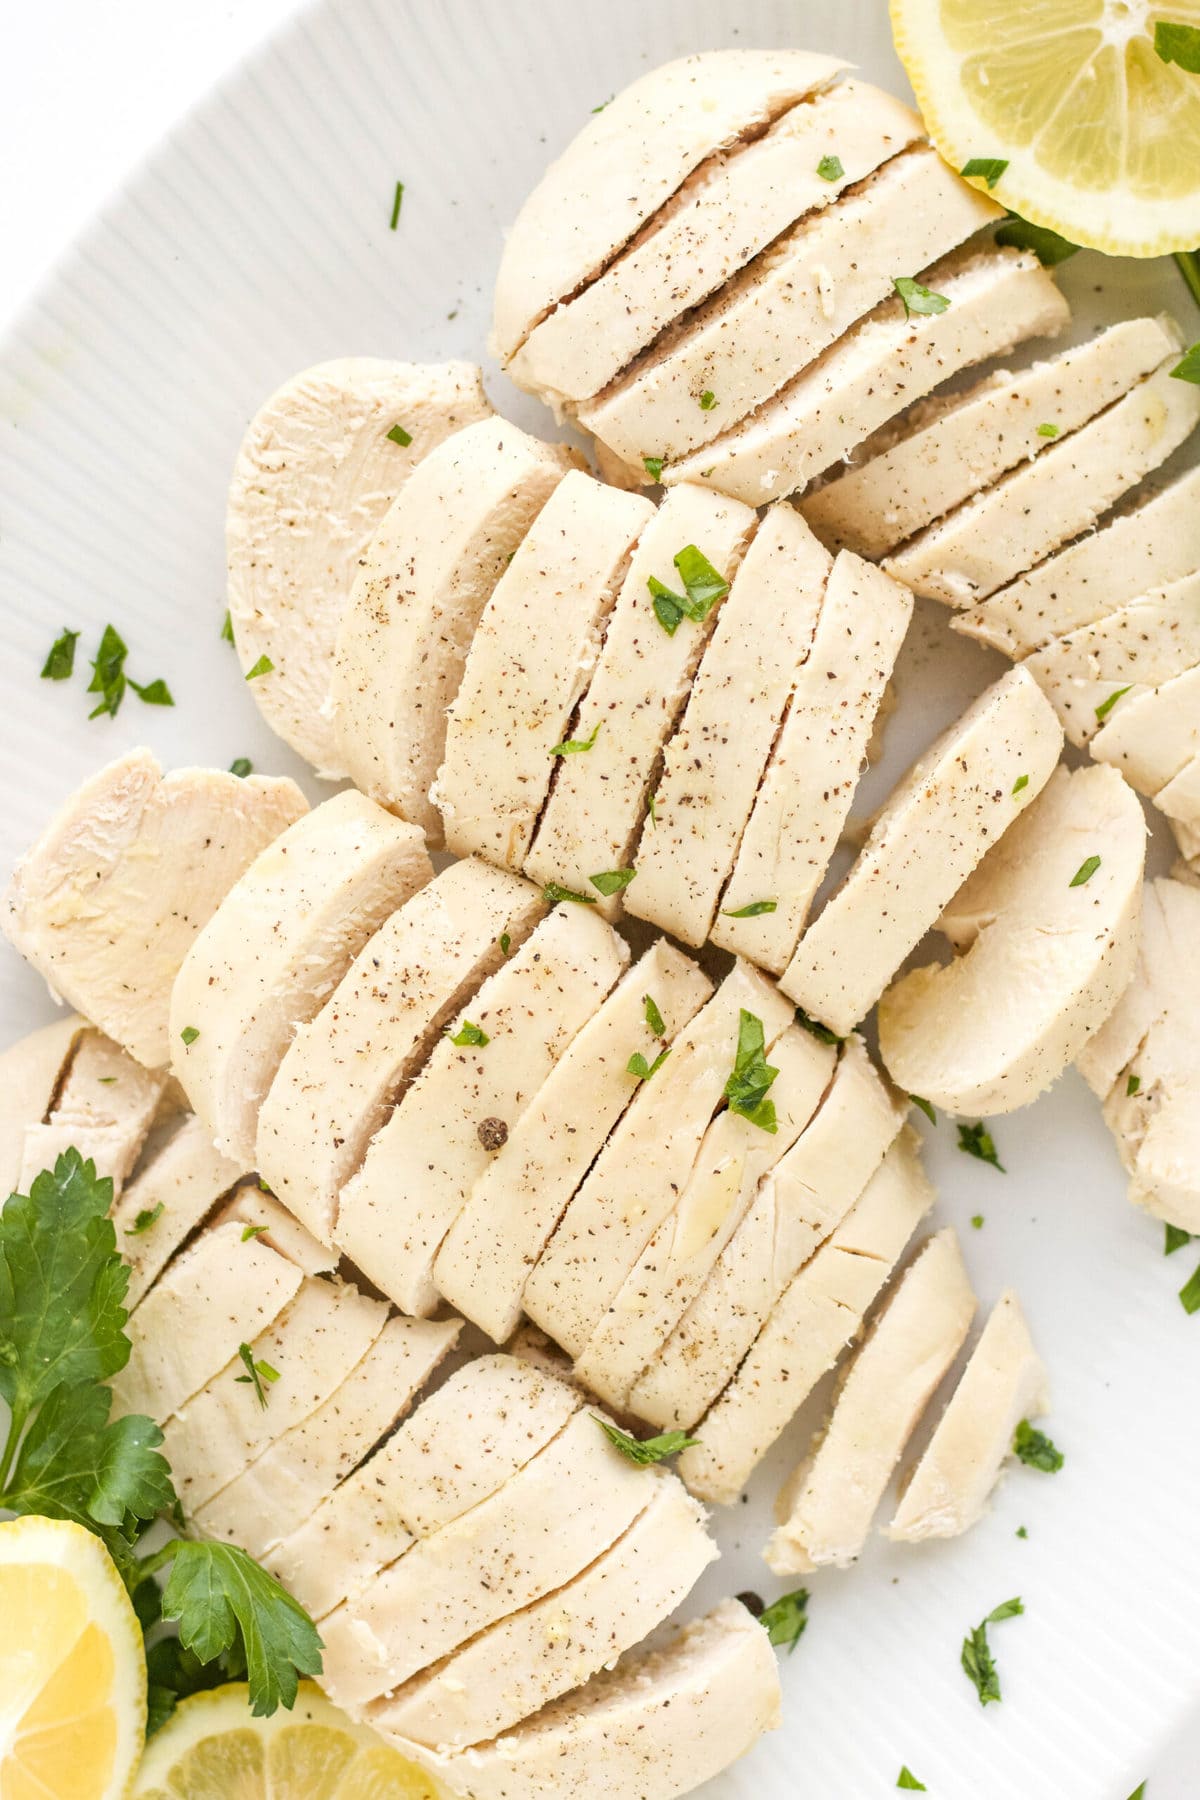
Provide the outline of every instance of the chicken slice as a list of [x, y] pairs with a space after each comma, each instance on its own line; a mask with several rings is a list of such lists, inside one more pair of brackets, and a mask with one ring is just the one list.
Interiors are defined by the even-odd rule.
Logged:
[[[184, 958], [171, 997], [171, 1033], [177, 1073], [190, 1102], [226, 1153], [246, 1166], [253, 1166], [258, 1112], [296, 1029], [310, 1020], [367, 941], [391, 913], [433, 876], [419, 830], [395, 819], [361, 795], [349, 789], [320, 804], [264, 848], [221, 903]], [[198, 1034], [185, 1046], [181, 1035], [187, 1027]]]
[[885, 567], [918, 593], [956, 607], [977, 603], [1040, 562], [1093, 524], [1112, 505], [1168, 457], [1200, 422], [1200, 395], [1192, 384], [1173, 378], [1178, 359], [1177, 347], [1160, 367], [1099, 416], [963, 504], [888, 558]]
[[767, 1633], [739, 1601], [726, 1600], [704, 1617], [684, 1627], [658, 1649], [634, 1655], [547, 1706], [501, 1738], [469, 1750], [442, 1754], [393, 1736], [390, 1740], [466, 1800], [611, 1800], [615, 1795], [637, 1795], [639, 1800], [676, 1800], [712, 1779], [749, 1750], [763, 1732], [778, 1728], [780, 1707], [778, 1666]]
[[366, 943], [319, 1012], [298, 1028], [261, 1108], [257, 1138], [257, 1165], [273, 1191], [322, 1242], [334, 1242], [339, 1193], [361, 1165], [371, 1138], [383, 1123], [397, 1093], [417, 1069], [443, 1027], [503, 959], [502, 934], [519, 945], [545, 908], [539, 894], [530, 884], [470, 859], [447, 868], [399, 909]]
[[135, 749], [90, 777], [67, 802], [33, 848], [18, 862], [5, 900], [4, 932], [55, 991], [146, 1066], [157, 1069], [171, 1060], [168, 1020], [171, 986], [191, 944], [239, 876], [267, 844], [308, 809], [300, 789], [288, 778], [240, 777], [213, 769], [182, 769], [165, 775], [151, 751]]
[[127, 1328], [132, 1347], [128, 1364], [113, 1380], [114, 1413], [145, 1413], [162, 1426], [237, 1355], [239, 1344], [255, 1340], [294, 1298], [304, 1278], [299, 1268], [254, 1238], [244, 1241], [241, 1227], [230, 1223], [205, 1232], [170, 1265], [131, 1316]]
[[[695, 545], [725, 580], [732, 580], [756, 521], [750, 509], [690, 484], [671, 491], [641, 534], [610, 618], [576, 729], [576, 742], [587, 742], [599, 727], [589, 750], [561, 756], [524, 871], [539, 882], [554, 881], [590, 894], [589, 875], [634, 866], [634, 846], [646, 816], [659, 758], [694, 681], [697, 665], [719, 615], [720, 600], [699, 620], [683, 619], [670, 636], [655, 616], [650, 579], [677, 593], [681, 584], [674, 558], [687, 547]], [[613, 918], [620, 907], [620, 896], [598, 897], [598, 909]]]
[[99, 1176], [112, 1179], [115, 1196], [119, 1196], [151, 1128], [162, 1099], [166, 1074], [146, 1069], [101, 1032], [89, 1028], [80, 1033], [46, 1122], [30, 1124], [26, 1129], [18, 1185], [23, 1193], [40, 1171], [53, 1169], [57, 1158], [70, 1147], [94, 1162]]
[[289, 379], [256, 414], [241, 445], [232, 475], [227, 514], [228, 600], [238, 657], [248, 677], [264, 657], [269, 667], [250, 681], [250, 690], [269, 724], [322, 774], [333, 779], [345, 773], [328, 703], [335, 643], [359, 563], [380, 521], [422, 458], [453, 432], [491, 414], [478, 367], [461, 361], [428, 366], [369, 358], [343, 358], [310, 368]]
[[921, 1166], [917, 1134], [907, 1126], [894, 1142], [842, 1225], [790, 1282], [732, 1380], [702, 1421], [698, 1443], [683, 1452], [677, 1468], [692, 1491], [707, 1500], [728, 1505], [736, 1500], [756, 1466], [862, 1327], [864, 1315], [878, 1296], [915, 1230], [934, 1202], [934, 1191]]
[[1162, 789], [1184, 772], [1200, 751], [1200, 666], [1196, 666], [1141, 694], [1118, 699], [1099, 732], [1091, 740], [1091, 754], [1098, 761], [1115, 765], [1136, 790], [1155, 800]]
[[1016, 660], [1042, 647], [1054, 638], [1097, 621], [1149, 591], [1173, 583], [1200, 568], [1200, 470], [1187, 471], [1166, 488], [1081, 537], [995, 593], [977, 607], [957, 613], [951, 620], [952, 628], [1004, 652]]
[[1193, 573], [1052, 641], [1025, 659], [1024, 664], [1054, 704], [1069, 740], [1077, 746], [1087, 746], [1119, 700], [1135, 697], [1200, 664], [1200, 573]]
[[[852, 553], [842, 551], [835, 561], [826, 588], [811, 648], [797, 675], [787, 713], [771, 754], [709, 935], [716, 944], [779, 975], [788, 964], [845, 825], [891, 675], [913, 611], [910, 591]], [[770, 901], [770, 910], [750, 910]]]
[[27, 1034], [0, 1055], [0, 1188], [5, 1196], [17, 1190], [26, 1164], [25, 1147], [28, 1130], [43, 1125], [54, 1104], [79, 1039], [86, 1028], [85, 1021], [74, 1015], [69, 1015]]
[[[701, 303], [800, 217], [820, 212], [923, 133], [918, 115], [883, 91], [849, 80], [807, 99], [783, 114], [761, 137], [716, 150], [610, 265], [578, 295], [568, 297], [535, 327], [511, 361], [508, 371], [517, 384], [557, 407], [595, 394], [680, 315]], [[835, 155], [840, 173], [823, 173]]]
[[681, 720], [666, 747], [664, 765], [657, 783], [654, 818], [646, 817], [635, 859], [637, 879], [624, 895], [629, 912], [666, 928], [685, 943], [698, 946], [705, 942], [801, 665], [809, 653], [832, 561], [794, 508], [783, 504], [768, 511], [741, 562], [700, 663]]
[[[448, 1302], [498, 1342], [507, 1342], [519, 1324], [524, 1286], [569, 1201], [640, 1086], [640, 1078], [628, 1070], [631, 1057], [640, 1055], [648, 1068], [669, 1047], [712, 992], [711, 983], [688, 958], [660, 938], [622, 979], [593, 1018], [580, 1031], [476, 1180], [436, 1259], [434, 1281]], [[649, 997], [663, 1023], [661, 1037], [647, 1017]]]
[[362, 551], [339, 632], [330, 688], [343, 761], [360, 788], [384, 806], [421, 825], [433, 847], [441, 843], [442, 824], [428, 795], [444, 752], [446, 710], [457, 692], [471, 640], [491, 591], [568, 467], [568, 456], [500, 419], [484, 419], [455, 434], [423, 460]]
[[1009, 349], [1030, 337], [1054, 331], [1066, 324], [1067, 304], [1037, 258], [1026, 252], [992, 249], [975, 254], [960, 254], [924, 273], [922, 282], [950, 303], [942, 312], [907, 315], [899, 297], [883, 302], [749, 416], [732, 422], [719, 438], [671, 462], [663, 472], [664, 481], [699, 480], [755, 505], [794, 493], [848, 454], [907, 404], [924, 396], [949, 376]]
[[826, 1095], [799, 1137], [761, 1181], [751, 1203], [680, 1322], [628, 1396], [629, 1410], [663, 1429], [690, 1429], [721, 1394], [792, 1280], [824, 1239], [841, 1224], [900, 1132], [909, 1106], [878, 1074], [860, 1037], [848, 1038]]
[[455, 1042], [465, 1029], [451, 1024], [381, 1130], [372, 1139], [361, 1167], [342, 1191], [336, 1229], [338, 1247], [407, 1313], [427, 1316], [436, 1310], [441, 1299], [433, 1278], [435, 1256], [481, 1174], [534, 1100], [569, 1044], [597, 1011], [628, 965], [629, 949], [605, 921], [574, 905], [555, 907], [470, 1000], [470, 1024], [487, 1042]]
[[213, 1223], [233, 1221], [242, 1227], [243, 1233], [258, 1236], [262, 1242], [286, 1257], [309, 1276], [330, 1274], [337, 1268], [338, 1256], [309, 1232], [258, 1180], [243, 1182], [214, 1216]]
[[900, 1088], [952, 1113], [995, 1116], [1027, 1104], [1054, 1082], [1110, 1014], [1133, 973], [1137, 952], [1146, 839], [1145, 817], [1136, 796], [1114, 770], [1094, 766], [1071, 772], [1060, 766], [1037, 800], [994, 847], [947, 907], [940, 924], [957, 954], [951, 964], [927, 963], [905, 974], [879, 1001], [879, 1036], [882, 1059]]
[[195, 1523], [204, 1534], [238, 1544], [259, 1561], [276, 1544], [298, 1528], [392, 1427], [457, 1340], [460, 1321], [422, 1321], [393, 1316], [347, 1377], [317, 1409], [274, 1439], [240, 1475], [195, 1512]]
[[269, 1566], [315, 1618], [323, 1618], [343, 1601], [367, 1592], [379, 1573], [418, 1540], [430, 1536], [482, 1505], [559, 1434], [580, 1405], [581, 1396], [570, 1387], [504, 1354], [479, 1357], [450, 1376], [375, 1453], [320, 1502], [309, 1517], [269, 1553]]
[[1006, 1289], [995, 1306], [937, 1427], [908, 1480], [886, 1535], [896, 1541], [916, 1542], [959, 1535], [972, 1527], [986, 1513], [988, 1500], [1012, 1447], [1017, 1424], [1046, 1410], [1046, 1371], [1035, 1349], [1015, 1292]]
[[378, 1576], [366, 1593], [342, 1606], [323, 1622], [324, 1680], [338, 1704], [351, 1711], [395, 1689], [479, 1633], [571, 1581], [615, 1543], [644, 1509], [657, 1482], [652, 1472], [631, 1462], [609, 1442], [597, 1417], [589, 1410], [576, 1413], [560, 1434], [487, 1500], [410, 1548]]
[[555, 748], [570, 737], [572, 717], [596, 663], [606, 620], [624, 576], [638, 536], [654, 513], [649, 500], [604, 485], [577, 469], [565, 476], [538, 516], [490, 596], [468, 652], [462, 683], [448, 710], [444, 760], [431, 796], [442, 815], [447, 848], [461, 855], [478, 852], [514, 871], [523, 866], [556, 764]]
[[219, 1153], [203, 1121], [190, 1114], [174, 1121], [172, 1133], [145, 1157], [115, 1203], [111, 1214], [122, 1255], [131, 1272], [126, 1304], [134, 1308], [157, 1279], [172, 1256], [239, 1181], [246, 1170]]
[[[829, 210], [783, 234], [727, 286], [668, 333], [607, 390], [578, 409], [581, 422], [628, 465], [640, 470], [640, 457], [653, 453], [669, 463], [702, 447], [759, 408], [891, 294], [894, 271], [932, 265], [996, 218], [994, 203], [961, 180], [929, 147], [898, 155], [843, 196]], [[897, 101], [887, 103], [897, 126], [906, 114]], [[704, 410], [696, 403], [703, 392], [712, 392], [715, 403]], [[874, 93], [863, 122], [874, 115]]]
[[812, 1119], [832, 1082], [837, 1051], [799, 1026], [791, 1026], [771, 1045], [771, 1066], [777, 1071], [769, 1093], [775, 1116], [773, 1129], [726, 1108], [709, 1125], [690, 1176], [675, 1206], [655, 1232], [612, 1300], [575, 1365], [576, 1378], [610, 1404], [624, 1410], [640, 1376], [654, 1365], [675, 1328], [750, 1208], [760, 1181], [780, 1162]]
[[368, 1709], [367, 1721], [386, 1734], [396, 1733], [432, 1748], [465, 1746], [495, 1737], [605, 1667], [659, 1624], [688, 1593], [718, 1551], [705, 1530], [704, 1513], [673, 1476], [657, 1471], [645, 1483], [651, 1495], [642, 1513], [622, 1536], [574, 1580], [486, 1630], [450, 1656]]
[[280, 1437], [314, 1413], [347, 1380], [381, 1334], [388, 1319], [388, 1307], [347, 1284], [306, 1278], [284, 1310], [248, 1344], [253, 1360], [275, 1374], [260, 1376], [264, 1405], [242, 1358], [238, 1353], [165, 1425], [164, 1448], [184, 1510], [191, 1515], [239, 1476]]
[[847, 65], [834, 59], [794, 50], [766, 51], [737, 49], [703, 53], [667, 63], [645, 74], [597, 110], [561, 156], [547, 168], [507, 235], [494, 295], [493, 349], [503, 363], [509, 361], [531, 330], [551, 309], [594, 278], [707, 157], [761, 130], [803, 98], [830, 86]]
[[930, 1239], [900, 1282], [844, 1375], [828, 1423], [805, 1460], [786, 1483], [777, 1503], [778, 1526], [763, 1555], [776, 1574], [806, 1573], [823, 1566], [847, 1567], [861, 1553], [874, 1515], [893, 1472], [924, 1409], [964, 1342], [977, 1305], [954, 1232], [947, 1228]]
[[1192, 759], [1171, 781], [1154, 796], [1154, 803], [1167, 817], [1183, 857], [1190, 860], [1200, 857], [1200, 755]]
[[1052, 708], [1028, 673], [1016, 668], [986, 690], [911, 768], [879, 812], [863, 849], [847, 876], [801, 939], [779, 986], [798, 1006], [843, 1036], [857, 1024], [990, 846], [1045, 786], [1057, 761], [1063, 734]]
[[673, 1210], [697, 1160], [701, 1144], [734, 1066], [741, 1011], [749, 1011], [762, 1020], [767, 1051], [791, 1024], [792, 1009], [772, 985], [747, 965], [739, 963], [676, 1039], [665, 1062], [643, 1084], [572, 1199], [526, 1285], [523, 1302], [528, 1315], [573, 1357], [581, 1355], [607, 1308], [659, 1226]]
[[1079, 1055], [1078, 1066], [1093, 1090], [1104, 1102], [1104, 1113], [1130, 1180], [1130, 1199], [1156, 1217], [1194, 1233], [1200, 1233], [1200, 989], [1200, 967], [1195, 952], [1200, 926], [1200, 888], [1182, 881], [1165, 879], [1145, 885], [1141, 943], [1135, 975], [1105, 1024]]

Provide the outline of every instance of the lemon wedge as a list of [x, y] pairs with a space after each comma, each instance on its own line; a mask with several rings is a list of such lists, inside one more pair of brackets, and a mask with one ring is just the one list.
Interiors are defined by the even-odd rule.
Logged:
[[1113, 254], [1147, 257], [1200, 246], [1200, 74], [1165, 58], [1200, 29], [1200, 0], [891, 0], [893, 35], [930, 133], [945, 160], [961, 170], [972, 160], [1008, 165], [994, 179], [993, 197], [1024, 218], [1078, 243]]
[[252, 1716], [246, 1685], [238, 1682], [187, 1698], [148, 1745], [134, 1791], [135, 1800], [449, 1800], [444, 1788], [367, 1728], [353, 1723], [311, 1683], [301, 1683], [295, 1707], [263, 1719]]
[[123, 1582], [99, 1538], [74, 1523], [28, 1516], [0, 1525], [0, 1793], [4, 1800], [46, 1800], [47, 1796], [71, 1796], [71, 1800], [113, 1800], [126, 1794], [143, 1744], [146, 1716], [146, 1675], [142, 1635]]

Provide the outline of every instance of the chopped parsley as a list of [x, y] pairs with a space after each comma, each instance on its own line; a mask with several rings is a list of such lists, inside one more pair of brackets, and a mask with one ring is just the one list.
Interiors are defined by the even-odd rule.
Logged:
[[664, 1063], [670, 1054], [669, 1048], [664, 1047], [650, 1063], [642, 1052], [636, 1052], [632, 1054], [626, 1066], [626, 1072], [644, 1081], [650, 1079]]
[[1084, 885], [1088, 882], [1101, 866], [1101, 859], [1099, 855], [1093, 854], [1084, 861], [1068, 885], [1072, 888]]
[[1015, 1533], [1016, 1537], [1023, 1540], [1028, 1539], [1028, 1532], [1026, 1527], [1022, 1525], [1023, 1526], [1018, 1527]]
[[1060, 426], [1051, 422], [1040, 424], [1037, 428], [1037, 435], [1044, 438], [1054, 440], [1060, 435]]
[[826, 154], [820, 160], [817, 166], [817, 173], [824, 180], [831, 183], [841, 180], [845, 173], [844, 166], [837, 154]]
[[1170, 1256], [1191, 1241], [1192, 1234], [1184, 1229], [1168, 1223], [1165, 1227], [1164, 1246], [1164, 1255]]
[[985, 1222], [984, 1215], [977, 1213], [971, 1217], [971, 1225], [973, 1229], [981, 1230]]
[[591, 750], [596, 743], [602, 722], [597, 723], [590, 736], [585, 739], [567, 739], [552, 747], [549, 753], [552, 756], [562, 756], [585, 753]]
[[643, 1000], [645, 1021], [650, 1030], [657, 1036], [661, 1038], [665, 1035], [666, 1028], [664, 1019], [659, 1008], [653, 998], [649, 995], [644, 995]]
[[774, 1103], [766, 1096], [779, 1071], [766, 1063], [764, 1051], [765, 1039], [762, 1021], [747, 1010], [741, 1008], [734, 1068], [723, 1089], [730, 1110], [768, 1133], [774, 1134], [778, 1128]]
[[657, 820], [656, 807], [657, 801], [654, 792], [648, 792], [646, 799], [646, 811], [648, 815], [652, 826], [657, 826]]
[[1195, 384], [1200, 384], [1200, 341], [1188, 348], [1180, 362], [1170, 371], [1173, 377]]
[[451, 1042], [458, 1047], [485, 1047], [490, 1041], [489, 1035], [479, 1026], [468, 1020], [464, 1020], [458, 1032], [452, 1035], [447, 1032]]
[[644, 456], [642, 460], [645, 471], [652, 481], [656, 483], [661, 482], [662, 473], [665, 460], [662, 456]]
[[996, 158], [970, 158], [961, 171], [962, 176], [968, 179], [975, 178], [984, 180], [989, 190], [994, 188], [1009, 166], [1008, 159]]
[[220, 635], [222, 641], [226, 641], [232, 645], [235, 641], [232, 624], [231, 611], [227, 608], [225, 613]]
[[148, 684], [142, 685], [130, 678], [128, 684], [144, 703], [152, 705], [174, 706], [174, 701], [167, 684], [161, 677]]
[[1012, 791], [1013, 798], [1029, 786], [1029, 776], [1026, 774], [1022, 774], [1016, 778]]
[[718, 403], [715, 395], [712, 390], [704, 390], [699, 397], [699, 405], [701, 410], [708, 411], [712, 410]]
[[644, 1440], [638, 1440], [599, 1415], [592, 1415], [611, 1443], [630, 1461], [640, 1466], [647, 1466], [659, 1463], [698, 1443], [683, 1431], [672, 1431]]
[[238, 777], [244, 779], [251, 775], [253, 766], [250, 760], [244, 757], [238, 757], [230, 766], [229, 772]]
[[684, 584], [685, 593], [680, 595], [653, 576], [648, 578], [648, 586], [656, 616], [669, 636], [673, 636], [685, 616], [698, 624], [704, 622], [712, 608], [729, 590], [729, 583], [694, 544], [689, 544], [679, 551], [673, 560]]
[[949, 309], [950, 301], [947, 297], [935, 293], [910, 277], [895, 277], [892, 284], [904, 305], [906, 318], [915, 315], [939, 315]]
[[1127, 1078], [1125, 1093], [1127, 1097], [1134, 1097], [1140, 1091], [1141, 1083], [1141, 1077], [1135, 1073], [1131, 1073]]
[[1033, 224], [1010, 212], [995, 234], [996, 245], [1031, 251], [1044, 266], [1052, 267], [1076, 254], [1079, 247], [1051, 229]]
[[1022, 1419], [1016, 1428], [1013, 1441], [1013, 1452], [1023, 1464], [1044, 1472], [1055, 1473], [1063, 1467], [1065, 1458], [1047, 1435], [1032, 1426], [1027, 1419]]
[[734, 918], [751, 918], [774, 913], [777, 909], [778, 903], [776, 899], [761, 899], [736, 909], [722, 909], [722, 915]]
[[263, 1359], [255, 1359], [250, 1345], [244, 1342], [238, 1346], [238, 1356], [247, 1370], [246, 1374], [234, 1378], [238, 1384], [252, 1384], [261, 1409], [266, 1409], [268, 1397], [264, 1383], [269, 1386], [279, 1379], [279, 1372]]
[[388, 440], [393, 442], [402, 447], [409, 447], [413, 441], [412, 436], [404, 427], [397, 423], [386, 434]]
[[52, 645], [40, 673], [42, 679], [57, 681], [69, 679], [74, 669], [75, 647], [81, 632], [64, 628], [61, 634]]
[[181, 1039], [185, 1046], [189, 1046], [197, 1040], [201, 1034], [199, 1028], [189, 1025], [183, 1028], [180, 1033]]
[[142, 1209], [137, 1212], [133, 1226], [125, 1228], [125, 1235], [141, 1235], [151, 1229], [165, 1211], [165, 1203], [160, 1201], [153, 1209]]
[[1129, 1800], [1145, 1800], [1147, 1785], [1147, 1781], [1143, 1780], [1129, 1797]]
[[987, 1626], [1022, 1614], [1024, 1610], [1022, 1601], [1016, 1597], [994, 1608], [978, 1626], [964, 1639], [961, 1656], [962, 1667], [975, 1686], [981, 1705], [1002, 1700], [998, 1674], [988, 1639]]
[[932, 1124], [936, 1126], [937, 1121], [935, 1108], [927, 1099], [911, 1093], [908, 1097], [911, 1103], [915, 1105], [922, 1111]]
[[267, 1233], [269, 1229], [268, 1225], [256, 1224], [245, 1224], [241, 1236], [241, 1242], [245, 1243]]
[[960, 1151], [992, 1166], [1001, 1172], [1007, 1172], [999, 1160], [995, 1142], [985, 1123], [981, 1121], [973, 1125], [958, 1124], [958, 1147]]
[[590, 883], [602, 896], [609, 897], [625, 890], [635, 878], [637, 873], [635, 867], [596, 873], [588, 877]]
[[1104, 720], [1112, 710], [1120, 699], [1131, 690], [1131, 683], [1114, 691], [1095, 707], [1095, 716], [1099, 722]]
[[807, 1589], [801, 1588], [779, 1598], [759, 1614], [759, 1622], [768, 1633], [771, 1645], [793, 1652], [808, 1624], [807, 1609], [809, 1594]]
[[405, 184], [397, 179], [395, 186], [393, 204], [389, 227], [393, 232], [398, 228], [405, 188]]
[[544, 901], [551, 907], [563, 902], [570, 902], [587, 905], [598, 904], [594, 897], [570, 889], [552, 881], [545, 884], [542, 891]]
[[821, 1043], [834, 1046], [842, 1044], [845, 1040], [829, 1028], [812, 1018], [801, 1008], [797, 1007], [795, 1011], [795, 1022]]
[[1200, 28], [1185, 24], [1159, 20], [1155, 22], [1154, 39], [1154, 49], [1159, 58], [1166, 64], [1175, 64], [1187, 73], [1200, 74]]
[[93, 675], [86, 692], [101, 694], [101, 699], [88, 718], [94, 718], [105, 714], [115, 717], [123, 700], [126, 686], [124, 664], [128, 652], [125, 642], [110, 623], [105, 627], [95, 659], [92, 663]]
[[898, 1789], [924, 1792], [928, 1791], [925, 1784], [916, 1777], [905, 1764], [901, 1769], [896, 1784]]
[[246, 674], [245, 679], [249, 681], [254, 680], [273, 671], [275, 666], [268, 655], [264, 652]]
[[1185, 1310], [1190, 1316], [1200, 1310], [1200, 1265], [1190, 1279], [1179, 1292], [1179, 1299]]
[[502, 952], [506, 958], [509, 956], [512, 942], [511, 935], [506, 931], [500, 935], [498, 942]]

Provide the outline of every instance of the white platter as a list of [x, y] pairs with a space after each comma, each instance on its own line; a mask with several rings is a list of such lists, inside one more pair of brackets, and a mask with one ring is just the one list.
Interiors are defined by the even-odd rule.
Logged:
[[[251, 758], [261, 771], [303, 773], [261, 723], [219, 633], [223, 610], [223, 498], [230, 462], [249, 414], [282, 377], [321, 358], [354, 353], [416, 358], [481, 357], [502, 229], [545, 164], [597, 104], [647, 66], [697, 48], [795, 43], [837, 52], [902, 92], [882, 0], [607, 0], [597, 8], [540, 0], [328, 0], [309, 9], [194, 112], [104, 212], [0, 350], [0, 752], [5, 780], [0, 819], [7, 865], [79, 779], [119, 751], [145, 741], [169, 764]], [[1068, 1462], [1053, 1480], [1022, 1469], [1006, 1477], [991, 1518], [961, 1543], [911, 1552], [877, 1543], [855, 1571], [811, 1580], [811, 1628], [785, 1667], [785, 1728], [706, 1792], [710, 1800], [866, 1800], [892, 1792], [903, 1762], [942, 1800], [1127, 1800], [1200, 1697], [1200, 1432], [1200, 1319], [1188, 1320], [1174, 1297], [1196, 1258], [1162, 1258], [1162, 1229], [1134, 1213], [1096, 1105], [1074, 1075], [1039, 1105], [995, 1126], [1007, 1176], [959, 1155], [950, 1124], [926, 1132], [942, 1217], [958, 1224], [982, 1302], [1017, 1284], [1054, 1380], [1050, 1427]], [[879, 789], [1000, 665], [949, 634], [940, 611], [925, 610], [909, 645]], [[110, 618], [126, 638], [137, 679], [168, 678], [175, 711], [146, 710], [131, 695], [117, 720], [87, 723], [81, 679], [54, 687], [37, 679], [47, 647], [63, 624], [84, 630], [81, 653]], [[1195, 315], [1171, 264], [1119, 265], [1079, 256], [1062, 273], [1082, 324], [1168, 306], [1196, 336]], [[759, 1559], [774, 1483], [804, 1442], [794, 1429], [745, 1504], [717, 1521], [726, 1555], [702, 1591], [778, 1590]], [[994, 1633], [1005, 1700], [982, 1711], [958, 1664], [962, 1635], [994, 1605], [1019, 1593], [1027, 1614]], [[6, 1043], [52, 1013], [46, 993], [6, 946], [0, 956], [0, 1025]], [[549, 422], [489, 370], [496, 404], [538, 430]], [[407, 184], [400, 230], [387, 229], [395, 180]], [[1197, 1790], [1152, 1785], [1146, 1800], [1181, 1800]]]

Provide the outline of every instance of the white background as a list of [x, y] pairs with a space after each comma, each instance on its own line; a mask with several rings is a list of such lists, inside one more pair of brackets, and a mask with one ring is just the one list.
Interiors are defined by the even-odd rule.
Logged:
[[[37, 0], [37, 5], [10, 9], [0, 70], [0, 330], [31, 297], [56, 258], [160, 135], [253, 45], [296, 9], [294, 0], [112, 0], [106, 7], [89, 0]], [[1199, 1721], [1160, 1769], [1151, 1773], [1146, 1800], [1194, 1800], [1200, 1791], [1200, 1725]], [[1108, 1570], [1097, 1570], [1097, 1580], [1120, 1579], [1119, 1555]]]

